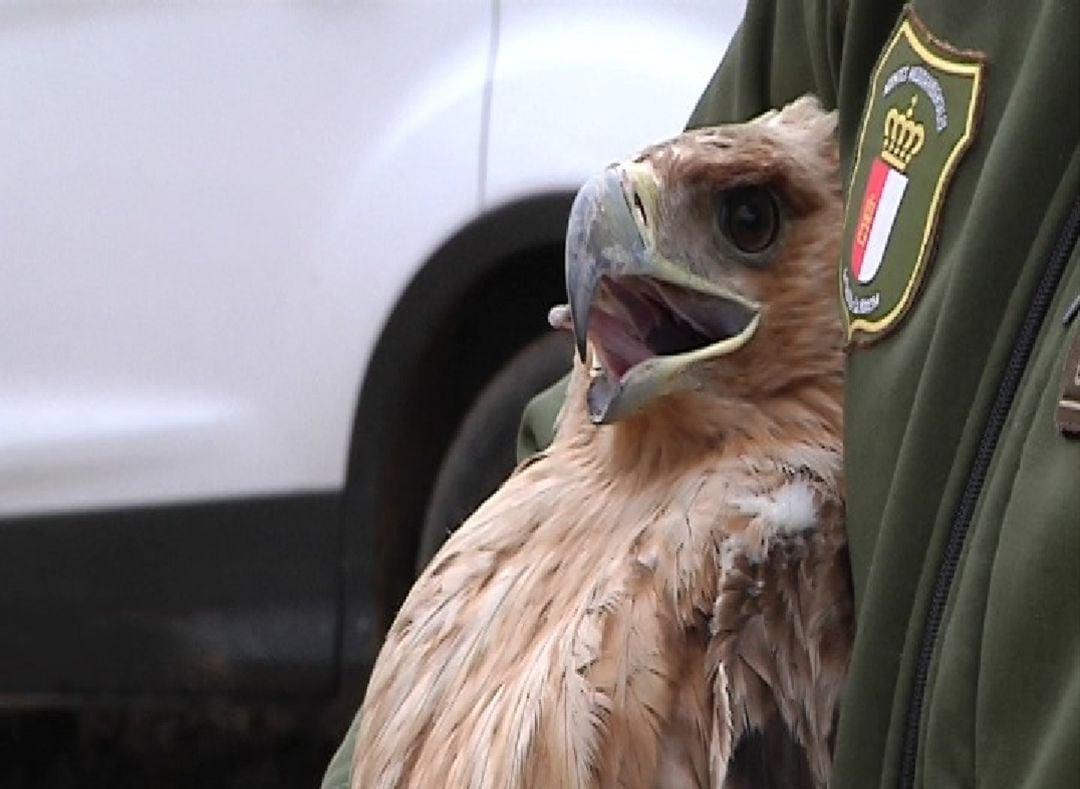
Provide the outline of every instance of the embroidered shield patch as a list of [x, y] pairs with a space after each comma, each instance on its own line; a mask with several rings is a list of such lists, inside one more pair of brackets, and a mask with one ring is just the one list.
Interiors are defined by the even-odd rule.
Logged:
[[899, 323], [912, 305], [928, 267], [933, 248], [938, 217], [951, 176], [972, 139], [980, 106], [984, 57], [978, 52], [957, 50], [932, 36], [909, 8], [883, 50], [873, 75], [862, 123], [849, 193], [840, 263], [840, 288], [849, 341], [860, 345], [873, 342]]

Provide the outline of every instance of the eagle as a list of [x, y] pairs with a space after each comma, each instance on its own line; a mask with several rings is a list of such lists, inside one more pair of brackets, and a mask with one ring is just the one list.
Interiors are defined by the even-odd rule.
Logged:
[[403, 787], [825, 787], [829, 778], [835, 722], [853, 637], [853, 603], [844, 521], [841, 438], [844, 347], [835, 273], [842, 213], [835, 115], [807, 96], [748, 122], [689, 131], [603, 170], [580, 189], [570, 211], [566, 250], [567, 304], [551, 309], [551, 323], [574, 333], [576, 356], [551, 447], [519, 464], [508, 480], [455, 531], [417, 580], [385, 638], [360, 710], [350, 776], [356, 789]]

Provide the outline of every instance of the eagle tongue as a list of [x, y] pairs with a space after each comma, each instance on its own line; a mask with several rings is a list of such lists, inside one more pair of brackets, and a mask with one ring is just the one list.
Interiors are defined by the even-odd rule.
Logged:
[[624, 323], [601, 309], [596, 309], [591, 319], [590, 334], [595, 350], [599, 355], [604, 366], [617, 381], [631, 368], [643, 361], [656, 355], [652, 349], [632, 333]]

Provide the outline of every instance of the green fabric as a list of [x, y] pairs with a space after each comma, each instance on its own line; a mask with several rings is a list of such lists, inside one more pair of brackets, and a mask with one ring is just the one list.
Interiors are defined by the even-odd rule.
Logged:
[[527, 406], [520, 424], [517, 437], [516, 453], [519, 462], [538, 452], [550, 444], [553, 437], [555, 421], [566, 395], [569, 376], [563, 378], [533, 398]]
[[[972, 0], [913, 4], [931, 34], [955, 48], [979, 50], [987, 57], [982, 109], [974, 137], [945, 194], [938, 235], [922, 285], [908, 314], [889, 335], [849, 356], [845, 435], [849, 533], [858, 617], [855, 651], [836, 744], [835, 787], [894, 787], [899, 775], [905, 723], [925, 618], [944, 547], [1017, 334], [1072, 204], [1080, 197], [1080, 57], [1077, 47], [1080, 13], [1077, 2], [1013, 0], [990, 7]], [[1062, 325], [1064, 307], [1080, 293], [1080, 254], [1074, 249], [1001, 435], [965, 544], [931, 664], [917, 760], [917, 785], [927, 787], [1075, 787], [1080, 777], [1080, 441], [1060, 435], [1053, 422], [1062, 364], [1080, 324]], [[691, 126], [741, 120], [810, 91], [840, 110], [841, 158], [849, 174], [871, 74], [882, 47], [898, 23], [901, 5], [880, 0], [769, 3], [751, 0], [743, 26], [691, 118]], [[558, 400], [531, 407], [526, 417], [531, 449], [546, 445]]]
[[359, 714], [354, 719], [343, 740], [335, 752], [320, 784], [320, 789], [349, 789], [350, 783], [351, 763], [359, 722]]

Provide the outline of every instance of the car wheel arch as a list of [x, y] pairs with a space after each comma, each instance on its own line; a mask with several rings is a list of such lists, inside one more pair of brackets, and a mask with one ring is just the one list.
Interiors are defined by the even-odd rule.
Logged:
[[573, 192], [553, 191], [508, 202], [481, 215], [456, 232], [419, 268], [388, 315], [364, 373], [352, 428], [341, 519], [339, 652], [345, 674], [362, 677], [410, 584], [425, 509], [442, 458], [460, 421], [486, 382], [519, 347], [546, 330], [545, 310], [564, 297], [562, 259], [566, 223]]

